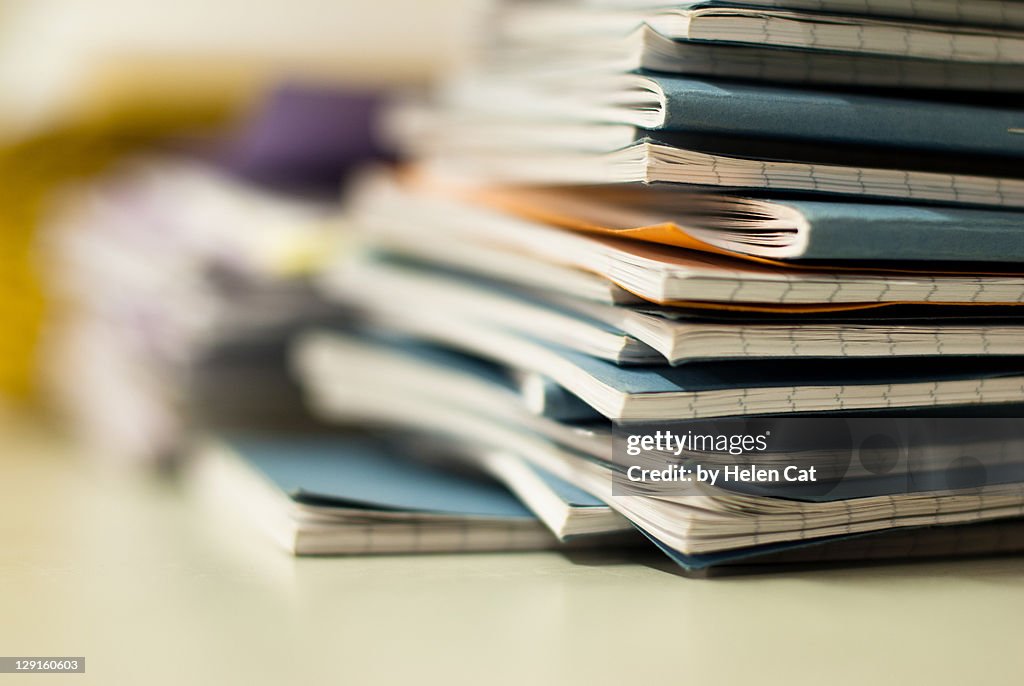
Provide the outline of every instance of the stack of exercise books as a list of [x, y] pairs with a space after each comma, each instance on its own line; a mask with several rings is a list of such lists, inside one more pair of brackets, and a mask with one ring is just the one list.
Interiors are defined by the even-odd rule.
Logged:
[[[491, 475], [459, 462], [451, 446], [391, 441], [325, 426], [309, 414], [286, 359], [296, 333], [314, 325], [343, 325], [347, 312], [328, 303], [309, 278], [337, 237], [331, 230], [339, 220], [339, 187], [352, 169], [369, 160], [385, 162], [389, 155], [375, 131], [384, 94], [338, 87], [284, 84], [231, 128], [216, 135], [184, 135], [66, 190], [42, 237], [47, 282], [55, 304], [43, 357], [51, 401], [64, 412], [77, 436], [103, 458], [176, 467], [210, 502], [260, 529], [292, 553], [301, 555], [424, 553], [538, 550], [561, 546], [560, 538], [587, 546], [636, 541], [628, 521], [595, 497], [506, 451], [485, 455]], [[542, 512], [554, 533], [533, 512]]]
[[[361, 249], [344, 253], [319, 279], [322, 292], [356, 316], [345, 328], [310, 331], [294, 348], [293, 364], [320, 416], [347, 425], [375, 427], [411, 445], [427, 440], [459, 462], [511, 479], [489, 456], [500, 453], [585, 491], [690, 571], [745, 561], [858, 559], [1019, 551], [1024, 543], [1024, 441], [1015, 418], [1024, 404], [1024, 68], [1024, 16], [1014, 2], [862, 3], [848, 0], [705, 2], [655, 8], [610, 0], [598, 3], [514, 3], [496, 12], [479, 58], [438, 94], [437, 102], [397, 112], [390, 125], [413, 162], [399, 173], [374, 175], [351, 196]], [[566, 538], [555, 515], [525, 501], [556, 535]], [[725, 439], [696, 447], [675, 441], [686, 434]], [[766, 465], [794, 479], [782, 486], [771, 482]], [[737, 479], [683, 479], [714, 470]]]
[[164, 140], [160, 148], [125, 159], [105, 173], [65, 189], [41, 233], [40, 244], [47, 290], [53, 302], [42, 351], [48, 398], [96, 453], [130, 462], [167, 461], [182, 453], [195, 426], [290, 427], [307, 423], [299, 389], [286, 370], [287, 348], [294, 328], [338, 317], [309, 284], [306, 275], [322, 254], [338, 209], [337, 189], [348, 171], [363, 161], [385, 156], [380, 144], [370, 136], [370, 124], [382, 102], [382, 95], [333, 87], [285, 84], [272, 92], [230, 127]]

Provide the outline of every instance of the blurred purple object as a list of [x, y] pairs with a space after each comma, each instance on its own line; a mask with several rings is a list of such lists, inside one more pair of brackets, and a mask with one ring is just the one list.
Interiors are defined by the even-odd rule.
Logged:
[[267, 99], [214, 153], [214, 158], [230, 172], [259, 183], [291, 189], [334, 190], [351, 169], [365, 162], [391, 158], [376, 131], [387, 98], [382, 92], [352, 90], [303, 84], [289, 84], [277, 88]]

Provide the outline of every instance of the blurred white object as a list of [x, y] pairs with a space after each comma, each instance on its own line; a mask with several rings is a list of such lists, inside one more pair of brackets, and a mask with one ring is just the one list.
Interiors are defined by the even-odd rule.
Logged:
[[132, 459], [158, 459], [175, 451], [182, 436], [187, 397], [186, 382], [192, 366], [219, 340], [266, 331], [299, 314], [304, 301], [294, 302], [286, 295], [324, 248], [336, 210], [335, 205], [278, 195], [243, 185], [209, 168], [180, 161], [137, 161], [109, 176], [69, 191], [43, 234], [44, 272], [57, 306], [44, 340], [44, 381], [53, 398], [83, 436], [104, 454]]

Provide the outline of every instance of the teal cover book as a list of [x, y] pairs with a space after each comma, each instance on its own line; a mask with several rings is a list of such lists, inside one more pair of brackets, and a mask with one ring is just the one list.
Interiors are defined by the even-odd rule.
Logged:
[[1012, 156], [1024, 154], [1024, 109], [986, 107], [950, 102], [937, 102], [890, 96], [791, 88], [645, 73], [663, 91], [665, 120], [661, 130], [724, 135], [747, 135], [765, 138], [797, 139], [842, 144], [905, 148], [977, 155]]
[[313, 505], [478, 517], [533, 519], [534, 515], [500, 484], [491, 480], [429, 464], [412, 457], [402, 457], [372, 441], [339, 437], [330, 438], [242, 436], [228, 437], [227, 442], [244, 461], [267, 477], [281, 490], [297, 501]]

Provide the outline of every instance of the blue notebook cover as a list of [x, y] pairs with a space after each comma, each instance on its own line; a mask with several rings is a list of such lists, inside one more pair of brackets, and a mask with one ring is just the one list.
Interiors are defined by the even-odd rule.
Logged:
[[[925, 261], [1024, 263], [1024, 213], [933, 207], [788, 200], [778, 200], [777, 204], [795, 209], [806, 219], [810, 227], [808, 244], [800, 259], [822, 260]], [[1020, 143], [1024, 149], [1024, 135], [1019, 135]]]
[[[939, 555], [961, 555], [955, 542], [960, 538], [969, 540], [976, 531], [983, 542], [986, 538], [982, 531], [996, 531], [995, 544], [977, 546], [967, 554], [979, 555], [988, 552], [985, 547], [991, 547], [991, 552], [1002, 553], [1007, 552], [999, 546], [1000, 532], [1020, 528], [1024, 523], [1022, 519], [998, 519], [958, 525], [903, 527], [860, 533], [791, 541], [703, 554], [686, 554], [669, 547], [642, 529], [639, 530], [671, 559], [686, 571], [695, 572], [737, 563], [757, 563], [759, 558], [835, 544], [841, 546], [847, 542], [876, 538], [883, 542], [891, 536], [919, 536], [924, 540], [946, 539], [945, 551], [940, 548], [935, 552]], [[852, 560], [869, 561], [875, 559], [868, 553]], [[908, 558], [921, 556], [906, 554]], [[948, 545], [950, 540], [954, 541], [953, 546]]]
[[697, 75], [712, 78], [729, 78], [830, 87], [889, 88], [896, 92], [918, 89], [941, 91], [1019, 93], [1024, 91], [1024, 80], [1020, 79], [1019, 65], [1010, 63], [989, 63], [911, 58], [887, 54], [847, 53], [778, 46], [695, 40], [672, 40], [649, 28], [640, 33], [642, 52], [629, 63], [663, 73]]
[[[505, 335], [521, 338], [550, 351], [599, 382], [624, 394], [646, 394], [801, 386], [849, 386], [979, 379], [1024, 375], [1024, 357], [958, 357], [955, 364], [944, 358], [877, 358], [730, 360], [703, 361], [677, 366], [622, 366], [506, 330]], [[416, 343], [397, 337], [370, 337], [381, 345], [390, 345], [405, 354], [439, 366], [446, 366], [509, 388], [512, 392], [518, 392], [511, 383], [508, 369], [502, 365], [433, 345]], [[562, 387], [553, 381], [548, 390], [554, 394]]]
[[582, 400], [576, 396], [566, 392], [564, 388], [550, 378], [537, 374], [533, 382], [541, 385], [541, 392], [544, 396], [540, 408], [530, 405], [530, 410], [540, 415], [564, 423], [590, 423], [603, 420], [603, 416]]
[[741, 7], [820, 12], [825, 11], [874, 18], [898, 19], [975, 26], [990, 26], [1004, 30], [1014, 27], [1024, 27], [1024, 8], [1015, 7], [1017, 0], [1005, 0], [993, 2], [979, 3], [974, 0], [932, 0], [928, 2], [900, 1], [886, 1], [872, 2], [868, 0], [830, 2], [819, 0], [709, 0], [705, 2], [678, 2], [679, 6], [708, 7]]
[[242, 436], [227, 437], [226, 442], [245, 462], [261, 472], [279, 488], [298, 502], [328, 506], [474, 517], [529, 519], [536, 518], [514, 496], [498, 483], [400, 456], [371, 441], [352, 438], [333, 438]]
[[644, 73], [661, 87], [666, 97], [664, 130], [696, 133], [794, 139], [842, 144], [897, 147], [967, 154], [1011, 156], [1024, 155], [1024, 110], [915, 100], [902, 98], [778, 87]]
[[545, 346], [605, 385], [627, 394], [640, 394], [712, 391], [733, 389], [802, 386], [846, 386], [992, 378], [1024, 375], [1024, 359], [1014, 357], [1004, 358], [958, 358], [955, 364], [940, 358], [865, 358], [774, 360], [739, 360], [703, 362], [673, 367], [623, 367], [555, 346]]
[[562, 501], [572, 507], [606, 507], [607, 505], [602, 501], [583, 490], [568, 482], [530, 463], [530, 467]]

